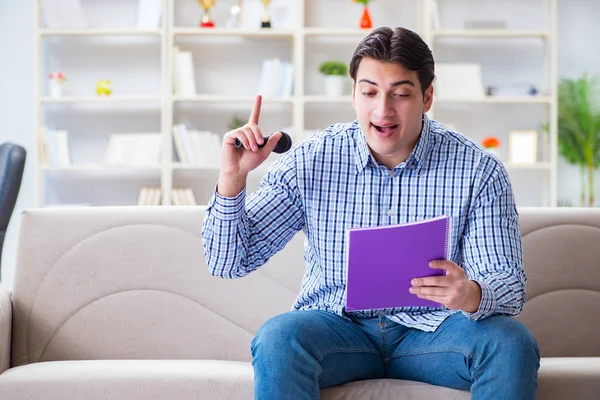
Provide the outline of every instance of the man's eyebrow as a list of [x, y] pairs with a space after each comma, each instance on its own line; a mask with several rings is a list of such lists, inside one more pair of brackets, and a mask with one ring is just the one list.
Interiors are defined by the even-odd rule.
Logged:
[[[415, 85], [416, 87], [415, 83], [410, 80], [406, 79], [407, 80], [403, 80], [395, 82], [390, 85], [393, 87], [395, 87], [406, 84], [414, 87]], [[376, 86], [378, 86], [376, 82], [371, 81], [367, 79], [362, 79], [358, 81], [360, 82], [359, 83], [363, 82]]]

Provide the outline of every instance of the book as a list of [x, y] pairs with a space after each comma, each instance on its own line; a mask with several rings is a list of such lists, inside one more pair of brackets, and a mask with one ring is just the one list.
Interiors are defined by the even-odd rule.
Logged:
[[149, 29], [158, 29], [160, 26], [162, 10], [162, 0], [138, 0], [136, 23], [136, 29], [140, 30]]
[[445, 275], [445, 271], [441, 269], [431, 269], [428, 264], [431, 260], [449, 260], [451, 220], [449, 216], [445, 215], [438, 217], [405, 224], [360, 228], [351, 228], [347, 230], [347, 282], [346, 311], [404, 307], [425, 307], [442, 308], [441, 304], [421, 298], [409, 292], [412, 279], [421, 277]]

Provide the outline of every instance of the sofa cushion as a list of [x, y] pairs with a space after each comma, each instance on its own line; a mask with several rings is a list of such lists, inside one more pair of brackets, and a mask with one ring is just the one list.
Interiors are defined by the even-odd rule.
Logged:
[[[89, 400], [112, 399], [145, 400], [149, 399], [193, 400], [238, 400], [253, 400], [253, 371], [250, 363], [242, 362], [194, 360], [94, 360], [92, 361], [65, 361], [41, 362], [13, 368], [0, 375], [0, 391], [3, 400], [37, 400], [42, 398], [46, 400], [67, 400], [82, 399]], [[396, 380], [370, 380], [350, 383], [339, 387], [324, 389], [322, 393], [322, 400], [333, 400], [376, 399], [380, 400], [405, 399], [418, 399], [422, 400], [435, 399], [470, 399], [469, 393], [416, 382]]]
[[558, 357], [554, 358], [542, 358], [539, 376], [539, 386], [536, 399], [541, 400], [567, 399], [574, 400], [596, 400], [600, 398], [600, 357], [583, 357], [561, 358]]
[[113, 360], [95, 361], [60, 361], [35, 363], [10, 369], [0, 376], [0, 391], [3, 400], [82, 400], [126, 399], [131, 400], [168, 399], [173, 400], [206, 399], [217, 400], [246, 399], [251, 400], [253, 396], [253, 372], [251, 364], [244, 362], [190, 360]]
[[381, 380], [375, 380], [357, 381], [336, 387], [325, 389], [321, 391], [321, 400], [442, 400], [467, 400], [471, 399], [470, 393], [467, 391], [456, 390], [427, 384], [419, 382], [400, 380], [383, 379]]

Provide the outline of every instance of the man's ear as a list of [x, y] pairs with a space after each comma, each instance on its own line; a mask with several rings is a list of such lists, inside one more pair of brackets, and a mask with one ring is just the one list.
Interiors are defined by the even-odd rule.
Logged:
[[354, 80], [352, 83], [352, 90], [351, 94], [352, 100], [352, 105], [355, 110], [355, 85], [356, 87]]
[[426, 91], [424, 95], [424, 113], [428, 112], [431, 108], [433, 100], [434, 90], [434, 86], [430, 85]]

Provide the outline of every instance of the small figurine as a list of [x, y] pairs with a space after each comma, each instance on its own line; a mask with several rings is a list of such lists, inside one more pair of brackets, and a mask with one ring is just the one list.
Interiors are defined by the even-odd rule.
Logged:
[[110, 95], [112, 91], [111, 86], [111, 81], [109, 80], [101, 80], [97, 83], [96, 90], [98, 96], [108, 96]]
[[62, 95], [62, 91], [63, 85], [66, 80], [66, 78], [64, 74], [60, 72], [53, 72], [49, 74], [49, 91], [50, 97], [55, 98], [60, 98]]

